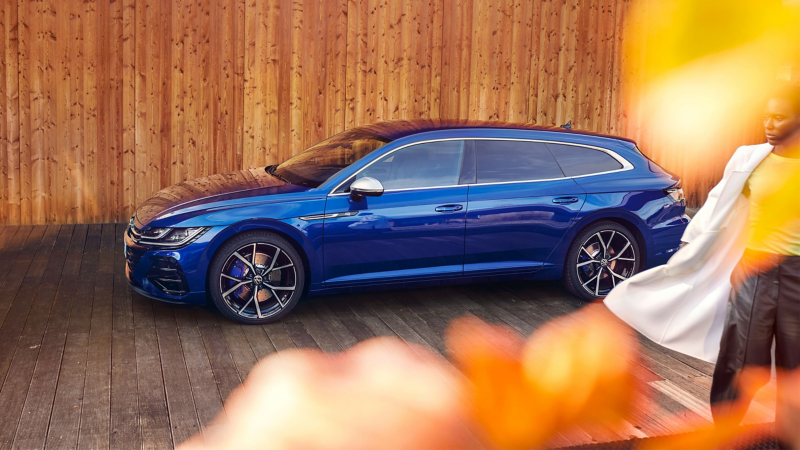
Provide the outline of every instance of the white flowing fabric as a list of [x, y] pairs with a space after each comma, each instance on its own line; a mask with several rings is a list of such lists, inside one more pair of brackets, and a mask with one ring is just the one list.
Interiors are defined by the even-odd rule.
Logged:
[[688, 243], [671, 257], [667, 264], [649, 269], [619, 284], [605, 299], [606, 306], [624, 321], [648, 338], [663, 346], [712, 363], [717, 360], [731, 286], [730, 276], [743, 253], [749, 217], [749, 200], [741, 193], [750, 174], [774, 148], [768, 144], [739, 147], [726, 167], [722, 180], [711, 191], [705, 204], [698, 212], [685, 231], [682, 240]]

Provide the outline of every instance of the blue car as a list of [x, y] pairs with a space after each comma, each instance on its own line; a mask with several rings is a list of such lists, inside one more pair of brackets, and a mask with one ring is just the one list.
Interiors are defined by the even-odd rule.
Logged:
[[275, 321], [290, 312], [301, 297], [368, 289], [499, 280], [510, 278], [546, 280], [561, 278], [569, 291], [587, 301], [604, 297], [618, 283], [648, 267], [663, 264], [680, 247], [680, 238], [688, 222], [680, 181], [643, 156], [634, 142], [625, 139], [555, 128], [497, 122], [416, 120], [386, 122], [358, 127], [334, 135], [278, 165], [195, 179], [159, 191], [138, 208], [125, 235], [126, 274], [132, 289], [148, 297], [173, 303], [204, 304], [209, 297], [225, 316], [240, 323], [254, 324]]

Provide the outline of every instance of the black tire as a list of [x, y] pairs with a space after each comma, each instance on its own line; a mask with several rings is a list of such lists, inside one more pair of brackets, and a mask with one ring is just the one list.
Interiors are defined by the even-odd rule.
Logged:
[[568, 251], [564, 267], [563, 282], [569, 292], [585, 301], [601, 300], [618, 283], [641, 271], [643, 256], [638, 242], [634, 234], [624, 226], [612, 221], [601, 221], [591, 225], [580, 232], [572, 242]]
[[265, 231], [248, 231], [236, 236], [222, 245], [215, 254], [209, 266], [207, 286], [213, 302], [223, 315], [234, 321], [245, 324], [263, 324], [276, 321], [288, 314], [298, 302], [304, 291], [306, 276], [303, 260], [293, 246], [281, 236]]

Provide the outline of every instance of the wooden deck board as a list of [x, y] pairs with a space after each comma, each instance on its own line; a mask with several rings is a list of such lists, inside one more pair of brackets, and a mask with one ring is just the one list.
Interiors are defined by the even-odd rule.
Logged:
[[116, 247], [115, 242], [116, 232], [113, 224], [106, 224], [102, 226], [97, 272], [93, 297], [86, 367], [83, 394], [83, 403], [79, 433], [78, 448], [110, 448], [109, 434], [112, 336], [113, 316], [112, 310], [113, 300], [114, 267], [112, 262]]
[[175, 318], [173, 306], [161, 303], [154, 305], [154, 314], [162, 372], [164, 383], [169, 421], [173, 441], [176, 445], [186, 440], [200, 430], [195, 404], [183, 351]]
[[[139, 405], [137, 379], [135, 334], [134, 329], [134, 318], [131, 294], [125, 278], [125, 260], [115, 255], [114, 262], [114, 277], [112, 309], [111, 389], [110, 396], [110, 431], [109, 436], [110, 448], [141, 448], [141, 439], [139, 419]], [[115, 252], [122, 247], [123, 225], [116, 224]]]
[[[60, 233], [60, 226], [50, 226], [47, 231], [34, 261], [40, 256], [49, 256], [49, 260], [36, 262], [44, 265], [43, 270], [31, 274], [29, 270], [28, 278], [38, 285], [34, 297], [26, 297], [26, 289], [20, 289], [15, 304], [26, 303], [26, 308], [20, 308], [19, 314], [10, 313], [6, 318], [7, 324], [17, 320], [25, 324], [18, 342], [4, 341], [4, 349], [13, 349], [13, 355], [0, 392], [0, 425], [0, 447], [8, 448], [12, 445], [32, 379], [45, 331], [46, 324], [57, 290], [71, 236], [66, 233]], [[49, 238], [53, 238], [55, 233], [59, 236], [52, 247], [45, 242]], [[41, 278], [44, 273], [57, 275], [57, 276]], [[28, 317], [21, 317], [25, 312]], [[21, 318], [15, 320], [15, 315]]]
[[200, 427], [204, 429], [209, 425], [222, 407], [223, 401], [212, 370], [210, 361], [200, 333], [194, 313], [191, 308], [176, 308], [175, 315], [182, 349], [191, 386], [192, 394]]
[[[174, 306], [156, 302], [131, 291], [127, 285], [122, 247], [124, 225], [0, 226], [0, 336], [5, 344], [0, 349], [0, 448], [168, 448], [209, 427], [222, 409], [223, 402], [261, 359], [281, 350], [308, 348], [331, 352], [344, 351], [374, 336], [398, 337], [407, 343], [427, 347], [446, 356], [445, 335], [452, 320], [467, 313], [528, 335], [549, 320], [572, 312], [584, 306], [555, 282], [513, 282], [351, 294], [303, 300], [295, 311], [276, 323], [260, 326], [244, 326], [230, 322], [211, 306]], [[613, 431], [600, 427], [584, 427], [559, 434], [549, 444], [555, 447], [623, 438], [661, 435], [680, 431], [684, 420], [709, 423], [708, 390], [713, 366], [642, 340], [643, 356], [635, 376], [642, 381], [654, 400], [650, 406], [637, 405], [626, 427]], [[745, 423], [771, 420], [768, 390], [774, 390], [774, 382], [756, 397]]]
[[90, 225], [87, 228], [80, 268], [72, 294], [74, 298], [70, 305], [66, 335], [62, 359], [45, 446], [49, 448], [73, 448], [77, 447], [82, 405], [82, 397], [84, 385], [91, 316], [91, 305], [94, 294], [94, 283], [97, 273], [97, 260], [100, 244], [100, 226]]
[[50, 420], [68, 327], [68, 314], [64, 312], [70, 310], [82, 258], [86, 235], [87, 226], [62, 226], [61, 232], [69, 232], [71, 236], [65, 262], [58, 281], [59, 285], [47, 319], [46, 329], [38, 355], [34, 371], [14, 440], [14, 448], [24, 449], [31, 448], [43, 448]]

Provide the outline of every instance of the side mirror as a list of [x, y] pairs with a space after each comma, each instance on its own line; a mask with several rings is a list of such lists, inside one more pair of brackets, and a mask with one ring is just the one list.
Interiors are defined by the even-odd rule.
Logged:
[[383, 195], [384, 190], [383, 186], [377, 179], [369, 177], [365, 177], [355, 180], [350, 187], [350, 196], [355, 201], [360, 201], [364, 197], [375, 197]]

